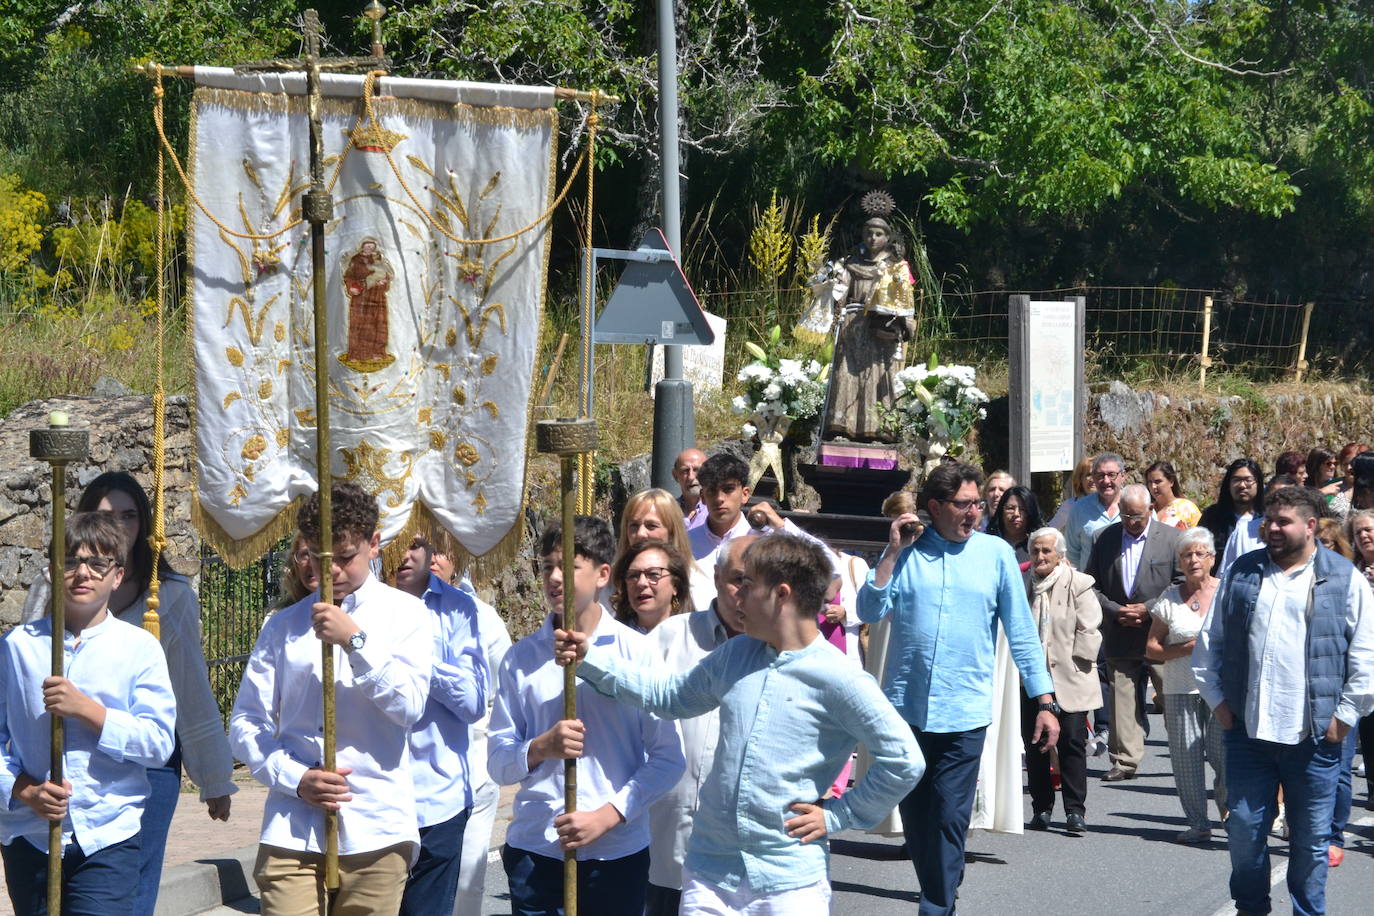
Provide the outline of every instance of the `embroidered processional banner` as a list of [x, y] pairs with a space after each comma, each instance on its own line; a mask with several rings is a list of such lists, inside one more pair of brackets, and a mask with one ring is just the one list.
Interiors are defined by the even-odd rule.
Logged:
[[[469, 559], [500, 560], [516, 544], [524, 498], [525, 439], [546, 275], [557, 122], [552, 89], [382, 78], [369, 112], [364, 108], [362, 77], [325, 75], [323, 117], [326, 176], [335, 208], [325, 234], [332, 474], [356, 482], [378, 497], [384, 544], [436, 523], [452, 534]], [[303, 74], [244, 75], [198, 67], [192, 115], [191, 191], [204, 207], [188, 207], [196, 377], [195, 517], [202, 533], [231, 564], [244, 565], [293, 528], [298, 501], [316, 488], [316, 418], [311, 245], [299, 202], [309, 183], [309, 132]]]

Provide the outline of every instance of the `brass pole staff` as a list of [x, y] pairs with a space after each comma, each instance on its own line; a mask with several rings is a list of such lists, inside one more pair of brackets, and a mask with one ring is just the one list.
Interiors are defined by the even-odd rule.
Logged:
[[[596, 422], [592, 418], [543, 420], [536, 424], [536, 449], [541, 453], [557, 455], [560, 461], [562, 506], [562, 558], [563, 592], [562, 628], [569, 631], [577, 629], [573, 604], [573, 583], [575, 559], [574, 525], [578, 495], [575, 474], [580, 457], [596, 450], [597, 444]], [[577, 866], [575, 849], [564, 852], [564, 916], [577, 916]], [[565, 814], [577, 811], [577, 786], [576, 759], [569, 758], [564, 760]], [[564, 668], [564, 719], [576, 719], [576, 662]]]
[[[30, 430], [30, 456], [51, 465], [52, 525], [50, 547], [51, 611], [51, 674], [56, 678], [64, 675], [65, 651], [65, 613], [64, 568], [66, 551], [65, 536], [65, 473], [68, 462], [85, 460], [89, 451], [89, 435], [87, 431], [70, 429], [68, 413], [57, 410], [50, 412], [48, 428]], [[49, 823], [47, 889], [47, 910], [53, 916], [60, 916], [62, 896], [62, 819]], [[62, 716], [50, 715], [50, 781], [59, 786], [63, 784], [64, 728]]]
[[[325, 226], [333, 217], [332, 201], [325, 184], [321, 73], [325, 71], [390, 69], [391, 61], [378, 53], [362, 58], [322, 58], [321, 53], [321, 29], [317, 11], [308, 8], [303, 14], [306, 53], [303, 58], [254, 62], [234, 68], [242, 72], [305, 71], [307, 79], [307, 107], [310, 137], [310, 187], [302, 198], [302, 216], [310, 225], [313, 292], [317, 485], [319, 494], [321, 543], [319, 601], [332, 604], [332, 477], [329, 420], [329, 362], [326, 281]], [[336, 730], [334, 646], [323, 644], [321, 661], [322, 699], [324, 724], [322, 768], [330, 773], [336, 769]], [[325, 887], [330, 890], [338, 889], [338, 812], [326, 811]], [[381, 51], [380, 20], [386, 11], [377, 0], [372, 0], [362, 13], [373, 21], [373, 52]]]

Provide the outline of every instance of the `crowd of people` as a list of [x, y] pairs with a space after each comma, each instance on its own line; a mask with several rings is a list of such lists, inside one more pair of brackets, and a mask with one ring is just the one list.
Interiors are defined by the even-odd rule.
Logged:
[[[828, 835], [851, 827], [903, 835], [919, 887], [921, 914], [954, 913], [977, 796], [1012, 780], [1000, 803], [1020, 825], [1022, 759], [1035, 830], [1052, 830], [1060, 795], [1067, 836], [1089, 833], [1088, 758], [1109, 753], [1105, 782], [1134, 780], [1145, 754], [1148, 700], [1163, 711], [1186, 844], [1209, 842], [1220, 819], [1230, 847], [1232, 895], [1242, 913], [1269, 913], [1268, 835], [1280, 828], [1290, 837], [1288, 884], [1296, 913], [1324, 913], [1326, 869], [1340, 865], [1354, 793], [1356, 739], [1374, 749], [1374, 454], [1356, 442], [1339, 451], [1284, 452], [1269, 479], [1256, 459], [1233, 460], [1205, 509], [1186, 499], [1168, 460], [1135, 471], [1111, 452], [1082, 461], [1071, 477], [1073, 491], [1047, 522], [1034, 490], [1007, 475], [948, 460], [880, 508], [892, 520], [877, 562], [834, 549], [750, 494], [748, 465], [732, 455], [685, 450], [672, 467], [678, 493], [649, 488], [628, 499], [618, 525], [583, 515], [573, 523], [572, 582], [566, 582], [561, 525], [545, 526], [536, 557], [548, 614], [539, 631], [512, 644], [498, 611], [478, 599], [439, 532], [420, 532], [381, 582], [377, 502], [353, 483], [333, 485], [331, 530], [321, 530], [318, 494], [303, 502], [278, 604], [257, 637], [225, 732], [207, 682], [194, 592], [166, 563], [152, 564], [148, 499], [129, 475], [103, 474], [87, 487], [67, 527], [65, 677], [50, 676], [49, 583], [33, 583], [22, 624], [0, 641], [0, 777], [13, 802], [0, 819], [7, 884], [17, 912], [43, 912], [49, 823], [62, 822], [64, 899], [67, 913], [153, 913], [166, 838], [184, 767], [212, 818], [229, 818], [236, 759], [269, 789], [254, 872], [264, 914], [477, 914], [499, 785], [518, 785], [501, 858], [517, 915], [562, 912], [565, 854], [576, 856], [578, 896], [600, 915], [828, 912]], [[324, 767], [321, 642], [335, 655], [337, 762]], [[66, 722], [65, 782], [49, 781], [48, 716]], [[325, 888], [326, 810], [338, 817], [339, 886]], [[162, 642], [137, 628], [157, 581]], [[575, 664], [577, 717], [563, 716], [564, 666]], [[576, 810], [565, 811], [564, 761], [577, 759]], [[318, 601], [320, 576], [330, 576], [333, 601]], [[576, 627], [561, 628], [567, 601]]]

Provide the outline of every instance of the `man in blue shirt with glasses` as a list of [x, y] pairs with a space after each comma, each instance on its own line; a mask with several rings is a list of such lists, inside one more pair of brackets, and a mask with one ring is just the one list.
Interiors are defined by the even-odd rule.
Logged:
[[1033, 738], [1045, 753], [1057, 742], [1059, 728], [1053, 686], [1027, 601], [1025, 585], [1012, 549], [1003, 539], [975, 531], [982, 509], [980, 472], [971, 465], [949, 461], [931, 472], [918, 495], [918, 505], [929, 513], [930, 523], [920, 533], [917, 515], [907, 512], [892, 521], [888, 546], [857, 597], [859, 619], [871, 623], [892, 615], [884, 692], [913, 731], [927, 764], [919, 784], [899, 805], [905, 836], [921, 887], [920, 914], [954, 914], [956, 894], [963, 875], [965, 844], [985, 735], [991, 720], [996, 627], [1000, 622], [1029, 696], [1037, 698], [1040, 705]]

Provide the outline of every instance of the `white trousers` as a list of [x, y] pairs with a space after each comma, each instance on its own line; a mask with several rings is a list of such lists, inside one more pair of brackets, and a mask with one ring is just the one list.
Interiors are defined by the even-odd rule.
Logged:
[[756, 893], [748, 886], [747, 875], [737, 890], [730, 891], [701, 879], [685, 868], [679, 916], [817, 916], [830, 912], [831, 888], [826, 878], [807, 886], [769, 894]]
[[453, 916], [480, 916], [484, 897], [484, 889], [491, 837], [499, 800], [500, 789], [493, 781], [489, 780], [474, 792], [474, 805], [463, 835], [459, 882], [453, 910]]

